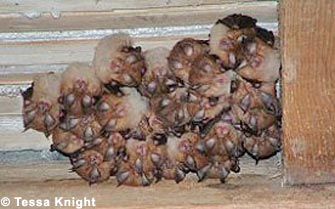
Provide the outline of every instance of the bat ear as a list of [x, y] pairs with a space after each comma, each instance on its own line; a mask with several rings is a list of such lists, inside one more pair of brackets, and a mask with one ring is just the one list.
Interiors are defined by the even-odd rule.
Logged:
[[200, 127], [199, 126], [195, 126], [194, 129], [195, 130], [192, 130], [194, 133], [199, 134], [201, 133]]
[[34, 83], [32, 83], [32, 86], [31, 86], [24, 91], [22, 90], [20, 90], [20, 93], [24, 99], [25, 100], [30, 100], [33, 94], [33, 89]]
[[211, 66], [211, 65], [207, 63], [208, 64], [205, 64], [202, 68], [203, 71], [207, 73], [211, 72], [213, 70], [213, 66]]
[[135, 49], [136, 52], [141, 53], [142, 49], [140, 46], [137, 46]]
[[255, 42], [251, 42], [249, 43], [248, 43], [246, 47], [247, 47], [247, 49], [248, 53], [253, 55], [256, 54], [257, 48], [257, 44]]
[[194, 54], [194, 50], [193, 46], [189, 45], [187, 45], [183, 47], [184, 52], [186, 56], [192, 56]]

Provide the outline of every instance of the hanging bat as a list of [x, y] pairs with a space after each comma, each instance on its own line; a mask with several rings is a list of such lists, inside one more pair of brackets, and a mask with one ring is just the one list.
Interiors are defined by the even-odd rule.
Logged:
[[49, 136], [51, 131], [58, 125], [59, 119], [62, 115], [57, 101], [60, 94], [60, 82], [61, 78], [59, 74], [49, 73], [34, 77], [32, 86], [22, 93], [23, 99], [23, 119], [25, 131], [30, 128], [44, 133], [47, 136]]
[[133, 47], [133, 41], [129, 35], [125, 34], [116, 34], [104, 37], [98, 44], [96, 48], [95, 55], [93, 61], [93, 67], [95, 70], [97, 77], [104, 83], [116, 88], [120, 86], [124, 86], [133, 87], [138, 86], [141, 82], [142, 77], [146, 71], [144, 59], [140, 47]]
[[66, 113], [75, 116], [80, 117], [85, 114], [92, 112], [92, 108], [96, 102], [96, 98], [102, 93], [102, 84], [96, 76], [94, 71], [91, 66], [81, 63], [71, 63], [67, 68], [62, 74], [61, 85], [61, 96], [59, 101]]

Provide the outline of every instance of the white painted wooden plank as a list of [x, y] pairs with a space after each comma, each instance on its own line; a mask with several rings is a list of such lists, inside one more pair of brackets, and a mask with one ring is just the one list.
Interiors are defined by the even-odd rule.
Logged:
[[277, 7], [277, 3], [273, 1], [265, 1], [260, 2], [236, 3], [231, 4], [211, 5], [192, 7], [185, 7], [181, 8], [177, 7], [160, 9], [122, 11], [88, 12], [63, 12], [59, 18], [54, 18], [51, 13], [43, 13], [37, 18], [30, 18], [21, 14], [4, 14], [0, 12], [0, 32], [27, 31], [83, 30], [94, 29], [115, 29], [128, 28], [173, 26], [201, 24], [212, 24], [218, 19], [230, 14], [237, 13], [241, 13], [255, 17], [261, 22], [277, 22], [277, 16], [276, 11]]
[[169, 7], [173, 7], [190, 6], [194, 7], [202, 5], [208, 5], [228, 3], [235, 2], [244, 2], [249, 0], [140, 0], [142, 1], [134, 0], [129, 0], [125, 1], [121, 0], [111, 0], [113, 1], [105, 0], [47, 0], [49, 1], [41, 0], [2, 0], [0, 3], [0, 13], [24, 13], [28, 15], [33, 16], [34, 14], [38, 16], [39, 13], [48, 12], [52, 12], [56, 17], [59, 12], [88, 11], [108, 11], [112, 10], [135, 9], [145, 9], [150, 8]]
[[[44, 32], [36, 33], [20, 33], [7, 36], [0, 34], [0, 38], [4, 41], [0, 44], [0, 66], [23, 65], [28, 65], [63, 64], [76, 61], [79, 62], [91, 62], [94, 54], [94, 49], [99, 39], [109, 34], [119, 32], [119, 30], [94, 30], [92, 31], [54, 33]], [[144, 50], [159, 46], [163, 46], [170, 48], [178, 41], [186, 37], [191, 37], [201, 39], [207, 39], [210, 27], [210, 25], [196, 25], [189, 28], [170, 27], [157, 29], [158, 28], [151, 28], [131, 30], [127, 30], [124, 32], [129, 32], [134, 38], [136, 45], [141, 46]], [[275, 22], [265, 25], [265, 27], [274, 29], [278, 26]], [[39, 40], [47, 40], [45, 41], [37, 41]]]
[[0, 132], [1, 136], [0, 143], [0, 151], [20, 150], [25, 149], [39, 150], [46, 149], [50, 148], [50, 142], [43, 134], [33, 130], [29, 130], [23, 133], [23, 125], [21, 116], [0, 116]]
[[[94, 54], [94, 49], [97, 43], [97, 40], [77, 40], [75, 41], [56, 41], [48, 42], [26, 43], [14, 43], [0, 44], [0, 65], [20, 65], [53, 64], [60, 64], [74, 62], [91, 62], [93, 58]], [[160, 46], [164, 46], [170, 48], [179, 40], [184, 36], [176, 36], [178, 37], [161, 38], [139, 39], [135, 39], [136, 45], [141, 46], [144, 50], [155, 47]], [[203, 38], [206, 37], [204, 34]]]
[[[19, 96], [13, 97], [11, 98], [7, 96], [0, 96], [0, 118], [1, 116], [10, 115], [17, 115], [21, 114], [22, 104], [23, 101], [21, 97]], [[1, 120], [0, 122], [1, 124]], [[0, 130], [1, 132], [1, 128]]]

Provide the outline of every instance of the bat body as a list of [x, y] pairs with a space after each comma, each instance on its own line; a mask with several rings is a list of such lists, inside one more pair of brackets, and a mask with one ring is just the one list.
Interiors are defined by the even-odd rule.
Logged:
[[59, 74], [50, 73], [40, 76], [35, 76], [32, 87], [28, 88], [25, 92], [22, 93], [24, 101], [23, 108], [23, 117], [25, 130], [30, 128], [44, 133], [49, 136], [50, 132], [56, 127], [59, 121], [61, 114], [60, 108], [58, 104], [58, 99], [60, 95], [60, 82], [61, 78]]
[[97, 77], [105, 84], [109, 84], [113, 86], [132, 86], [130, 87], [138, 86], [141, 82], [142, 77], [145, 72], [145, 64], [144, 59], [142, 55], [140, 47], [133, 47], [133, 41], [129, 35], [125, 34], [116, 34], [105, 37], [98, 44], [96, 48], [95, 55], [93, 61], [93, 67], [95, 70]]
[[95, 97], [99, 96], [102, 92], [102, 84], [99, 79], [95, 75], [95, 73], [91, 66], [85, 64], [79, 63], [72, 63], [68, 67], [62, 75], [61, 84], [60, 88], [62, 97], [60, 98], [60, 102], [67, 114], [70, 114], [79, 117], [85, 114], [90, 113], [93, 106], [95, 102]]

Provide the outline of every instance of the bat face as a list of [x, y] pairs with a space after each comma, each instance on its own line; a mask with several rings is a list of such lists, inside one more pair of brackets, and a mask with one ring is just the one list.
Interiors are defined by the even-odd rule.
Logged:
[[97, 123], [96, 118], [94, 114], [89, 114], [91, 115], [85, 115], [79, 118], [67, 115], [66, 117], [62, 119], [58, 127], [64, 131], [67, 131], [72, 133], [78, 137], [84, 140], [85, 144], [86, 145], [95, 144], [95, 141], [100, 135], [102, 128], [98, 122]]
[[212, 56], [201, 56], [193, 63], [189, 78], [189, 83], [192, 89], [193, 89], [203, 96], [206, 97], [217, 97], [230, 94], [231, 78], [232, 75], [229, 72], [225, 73], [224, 72], [216, 61], [216, 59]]
[[69, 66], [66, 70], [62, 75], [61, 86], [61, 97], [59, 101], [64, 109], [68, 114], [74, 115], [79, 117], [84, 114], [91, 112], [95, 102], [95, 97], [99, 96], [102, 92], [102, 85], [98, 78], [96, 78], [94, 70], [89, 66], [85, 64], [78, 63], [74, 63], [69, 65]]
[[170, 68], [178, 79], [185, 83], [188, 83], [189, 75], [190, 72], [192, 67], [192, 64], [197, 57], [203, 55], [207, 53], [209, 49], [207, 43], [203, 41], [196, 40], [189, 38], [180, 41], [173, 47], [168, 58]]
[[244, 153], [242, 145], [242, 140], [243, 138], [242, 133], [235, 129], [232, 124], [223, 121], [219, 121], [212, 126], [201, 142], [199, 146], [202, 152], [205, 152], [211, 155], [218, 155], [234, 157], [241, 157]]
[[110, 176], [110, 169], [111, 171], [110, 165], [108, 162], [104, 161], [104, 157], [98, 152], [94, 150], [86, 150], [83, 152], [76, 158], [71, 159], [72, 164], [73, 166], [72, 170], [74, 171], [85, 180], [89, 182], [90, 184], [99, 183], [108, 180]]
[[96, 48], [95, 56], [93, 62], [93, 66], [96, 72], [97, 77], [105, 84], [119, 85], [124, 86], [134, 87], [139, 85], [144, 74], [146, 69], [144, 59], [141, 52], [141, 48], [139, 47], [134, 48], [132, 45], [132, 40], [129, 35], [123, 34], [115, 34], [104, 38], [99, 42]]
[[176, 137], [172, 137], [168, 139], [168, 141], [167, 146], [169, 159], [173, 159], [172, 160], [177, 166], [180, 165], [180, 169], [183, 170], [187, 170], [196, 173], [198, 169], [202, 168], [208, 165], [209, 164], [208, 159], [206, 156], [199, 152], [196, 148], [196, 146], [200, 140], [200, 136], [198, 134], [190, 132], [185, 132], [180, 138]]
[[206, 177], [213, 178], [219, 178], [223, 183], [230, 171], [239, 172], [238, 162], [238, 158], [244, 154], [244, 149], [242, 145], [243, 141], [243, 134], [239, 131], [234, 128], [232, 124], [224, 121], [218, 121], [211, 126], [208, 133], [204, 136], [202, 140], [198, 142], [197, 147], [198, 151], [204, 153], [208, 156], [210, 156], [210, 166], [203, 167], [197, 171], [199, 181], [203, 181]]
[[146, 51], [144, 54], [145, 61], [147, 70], [142, 79], [141, 87], [143, 88], [144, 94], [149, 97], [157, 96], [161, 94], [173, 92], [178, 86], [176, 79], [169, 67], [167, 59], [170, 53], [168, 49], [161, 47], [156, 48]]
[[233, 94], [232, 99], [233, 101], [232, 110], [234, 114], [246, 127], [250, 132], [256, 133], [269, 127], [273, 125], [280, 116], [281, 114], [279, 106], [280, 106], [279, 101], [275, 97], [274, 88], [275, 88], [274, 84], [267, 83], [261, 84], [260, 83], [254, 84], [250, 83], [243, 79], [239, 78], [237, 81], [237, 86], [236, 90]]
[[275, 82], [279, 77], [280, 59], [278, 50], [273, 48], [274, 42], [274, 38], [273, 33], [261, 28], [256, 25], [257, 20], [247, 16], [239, 15], [231, 15], [219, 21], [211, 28], [210, 43], [211, 53], [217, 55], [220, 59], [224, 67], [228, 69], [233, 69], [237, 68], [237, 72], [243, 77], [249, 79], [265, 82]]
[[140, 141], [132, 139], [128, 139], [126, 145], [127, 155], [127, 159], [121, 165], [119, 171], [116, 175], [117, 180], [119, 185], [142, 186], [147, 186], [151, 184], [155, 179], [155, 169], [156, 171], [155, 165], [152, 159], [153, 154], [156, 147], [149, 141]]
[[246, 137], [244, 142], [244, 146], [249, 155], [253, 157], [256, 161], [256, 163], [261, 159], [266, 159], [272, 156], [277, 153], [281, 149], [280, 136], [280, 132], [278, 126], [274, 125], [270, 127], [270, 128], [263, 132], [261, 136], [254, 136]]
[[186, 88], [177, 88], [175, 91], [168, 94], [165, 94], [158, 97], [153, 98], [150, 100], [150, 104], [151, 108], [155, 114], [157, 120], [161, 121], [162, 126], [167, 130], [172, 129], [176, 127], [181, 127], [185, 125], [190, 119], [189, 108], [189, 103], [187, 102], [188, 98], [188, 93]]
[[210, 34], [210, 43], [209, 41], [210, 49], [210, 53], [215, 55], [219, 57], [222, 65], [226, 69], [235, 69], [241, 61], [241, 51], [240, 42], [244, 37], [253, 36], [255, 35], [255, 31], [253, 27], [247, 28], [238, 29], [236, 28], [232, 28], [226, 25], [221, 22], [219, 22], [212, 27]]
[[274, 82], [279, 79], [280, 60], [280, 56], [279, 51], [261, 40], [261, 39], [256, 37], [242, 42], [242, 51], [244, 60], [239, 66], [236, 70], [243, 77], [251, 80], [255, 80], [263, 82]]
[[148, 111], [148, 105], [146, 100], [134, 89], [128, 88], [123, 89], [125, 95], [121, 97], [111, 94], [107, 94], [103, 95], [101, 99], [96, 105], [97, 111], [96, 113], [98, 122], [102, 125], [105, 131], [125, 131], [129, 129], [133, 129], [137, 127], [140, 122], [147, 113]]
[[52, 133], [52, 137], [53, 147], [58, 151], [65, 154], [70, 155], [75, 153], [79, 151], [84, 147], [84, 143], [85, 143], [83, 139], [77, 136], [71, 132], [62, 130], [63, 129], [57, 128], [55, 129], [54, 129]]
[[29, 88], [24, 92], [22, 94], [24, 102], [23, 107], [23, 115], [24, 125], [25, 129], [32, 129], [43, 132], [48, 136], [52, 130], [56, 127], [59, 121], [59, 117], [61, 116], [61, 112], [57, 102], [59, 96], [60, 80], [60, 76], [57, 74], [47, 74], [42, 76], [34, 78], [33, 86]]
[[220, 179], [221, 183], [225, 183], [226, 179], [231, 171], [236, 172], [236, 174], [240, 170], [237, 159], [233, 159], [226, 156], [223, 156], [217, 155], [212, 158], [212, 166], [198, 171], [198, 172], [199, 181], [203, 181], [206, 178]]

